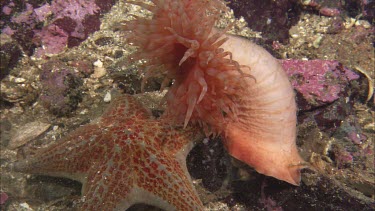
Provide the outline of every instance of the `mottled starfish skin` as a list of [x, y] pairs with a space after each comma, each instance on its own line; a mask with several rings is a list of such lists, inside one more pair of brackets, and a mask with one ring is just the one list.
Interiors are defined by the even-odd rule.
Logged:
[[94, 122], [79, 128], [55, 144], [39, 152], [34, 156], [26, 160], [20, 161], [13, 164], [13, 170], [23, 172], [69, 178], [83, 182], [82, 190], [83, 198], [82, 210], [125, 210], [132, 205], [138, 203], [150, 204], [166, 210], [203, 210], [203, 206], [194, 188], [186, 167], [186, 157], [193, 145], [192, 140], [197, 140], [204, 136], [194, 128], [189, 128], [182, 130], [173, 129], [168, 124], [152, 118], [148, 111], [139, 104], [133, 97], [127, 95], [116, 98], [109, 107], [102, 117]]

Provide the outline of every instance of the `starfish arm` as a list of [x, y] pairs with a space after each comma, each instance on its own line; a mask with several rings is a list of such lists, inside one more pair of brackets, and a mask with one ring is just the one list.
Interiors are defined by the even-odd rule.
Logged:
[[199, 128], [190, 126], [186, 128], [178, 130], [178, 133], [176, 129], [172, 129], [171, 126], [164, 126], [165, 132], [167, 137], [163, 143], [162, 142], [162, 146], [164, 151], [168, 151], [169, 154], [173, 154], [180, 162], [181, 165], [186, 166], [186, 157], [191, 150], [194, 146], [205, 138], [205, 136]]
[[137, 120], [146, 119], [150, 119], [152, 115], [151, 116], [151, 112], [138, 102], [135, 98], [130, 95], [123, 95], [116, 97], [111, 103], [102, 116], [100, 120], [101, 125], [113, 125], [113, 124], [118, 122], [122, 122], [126, 120], [130, 120], [139, 119]]
[[164, 150], [168, 151], [171, 154], [176, 154], [182, 152], [180, 151], [185, 151], [187, 156], [187, 154], [195, 144], [204, 139], [204, 135], [199, 128], [190, 126], [186, 128], [182, 129], [183, 128], [175, 128], [172, 126], [165, 124], [162, 125], [166, 137], [162, 144]]
[[83, 184], [82, 192], [83, 196], [83, 202], [81, 210], [125, 210], [133, 204], [132, 195], [130, 192], [133, 186], [133, 182], [134, 178], [132, 172], [131, 165], [126, 164], [130, 162], [126, 157], [121, 155], [121, 152], [114, 150], [109, 154], [96, 164], [93, 164], [89, 171], [87, 179]]
[[[172, 157], [168, 154], [163, 152], [158, 145], [138, 145], [136, 141], [128, 142], [124, 142], [114, 142], [114, 146], [110, 147], [112, 150], [103, 157], [102, 162], [98, 165], [93, 163], [89, 173], [86, 182], [83, 183], [83, 204], [80, 210], [126, 210], [131, 206], [138, 203], [143, 203], [151, 205], [167, 210], [203, 210], [203, 206], [196, 192], [187, 172], [186, 167], [184, 168]], [[146, 149], [151, 146], [154, 150]], [[141, 166], [136, 164], [142, 163]]]
[[[197, 193], [195, 190], [185, 165], [181, 166], [179, 161], [175, 160], [175, 158], [168, 154], [158, 150], [159, 153], [155, 154], [141, 153], [146, 157], [139, 157], [138, 160], [143, 160], [146, 164], [141, 168], [135, 168], [137, 179], [135, 182], [137, 189], [133, 190], [138, 193], [138, 197], [135, 199], [135, 203], [146, 203], [167, 210], [203, 210], [203, 205], [199, 198]], [[149, 200], [145, 200], [146, 195]]]
[[[195, 190], [186, 167], [186, 155], [182, 154], [177, 159], [177, 154], [182, 148], [187, 147], [191, 148], [193, 144], [190, 138], [193, 137], [192, 131], [187, 130], [183, 132], [176, 132], [170, 128], [166, 130], [162, 127], [154, 122], [148, 121], [149, 122], [141, 125], [145, 125], [145, 132], [154, 130], [153, 134], [147, 133], [147, 139], [141, 139], [137, 141], [137, 139], [130, 143], [132, 147], [131, 155], [135, 174], [137, 178], [135, 182], [138, 192], [144, 192], [149, 193], [148, 198], [154, 198], [154, 200], [144, 201], [142, 202], [149, 204], [168, 210], [203, 210], [203, 206]], [[137, 198], [142, 199], [143, 195]], [[143, 201], [135, 201], [140, 203]], [[145, 144], [142, 143], [144, 140]]]
[[89, 150], [92, 151], [91, 142], [95, 142], [98, 139], [102, 138], [103, 136], [98, 125], [85, 125], [75, 130], [62, 140], [59, 141], [44, 149], [39, 150], [35, 155], [27, 159], [21, 160], [11, 164], [11, 168], [15, 171], [27, 173], [39, 174], [60, 177], [65, 177], [82, 182], [89, 168], [92, 157], [90, 157], [92, 153], [89, 153]]

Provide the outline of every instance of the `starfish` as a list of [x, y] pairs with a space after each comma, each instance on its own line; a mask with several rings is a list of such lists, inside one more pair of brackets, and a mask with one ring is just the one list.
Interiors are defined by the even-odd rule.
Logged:
[[101, 117], [89, 124], [80, 127], [68, 135], [62, 140], [36, 153], [33, 157], [13, 163], [10, 168], [20, 172], [68, 178], [82, 182], [82, 203], [81, 210], [125, 210], [134, 204], [139, 203], [149, 204], [167, 210], [203, 210], [203, 205], [195, 190], [186, 167], [186, 156], [193, 146], [195, 140], [203, 138], [202, 134], [192, 127], [184, 129], [173, 129], [168, 123], [153, 118], [149, 111], [142, 106], [131, 95], [121, 95], [115, 99]]

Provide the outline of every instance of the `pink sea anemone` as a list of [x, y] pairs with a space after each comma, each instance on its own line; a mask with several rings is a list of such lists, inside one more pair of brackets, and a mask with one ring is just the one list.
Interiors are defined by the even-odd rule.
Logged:
[[164, 116], [176, 123], [187, 125], [189, 121], [203, 125], [207, 135], [211, 133], [222, 133], [227, 119], [235, 119], [238, 111], [235, 102], [239, 102], [241, 96], [246, 88], [245, 77], [242, 77], [240, 64], [231, 59], [231, 53], [223, 50], [220, 46], [228, 39], [222, 37], [226, 30], [220, 32], [212, 29], [222, 10], [226, 10], [224, 2], [216, 0], [210, 1], [164, 1], [154, 0], [152, 5], [139, 2], [127, 1], [133, 4], [139, 5], [155, 14], [153, 19], [147, 19], [138, 17], [134, 20], [126, 23], [122, 28], [130, 32], [125, 36], [131, 43], [143, 49], [130, 57], [134, 59], [145, 59], [147, 65], [144, 82], [150, 77], [161, 75], [166, 76], [162, 88], [174, 79], [173, 84], [166, 96], [166, 100], [168, 107]]
[[295, 143], [296, 137], [296, 107], [293, 90], [284, 71], [278, 61], [262, 48], [244, 39], [234, 36], [224, 35], [230, 26], [221, 31], [215, 29], [214, 24], [219, 18], [223, 11], [227, 10], [225, 2], [221, 0], [151, 0], [152, 4], [136, 1], [126, 1], [129, 3], [140, 6], [153, 14], [151, 19], [138, 17], [124, 23], [122, 28], [129, 43], [138, 46], [140, 50], [130, 57], [135, 60], [144, 60], [146, 65], [144, 82], [151, 77], [161, 75], [165, 77], [162, 87], [173, 81], [166, 95], [167, 109], [163, 117], [174, 122], [186, 126], [190, 122], [194, 124], [200, 124], [207, 135], [215, 134], [222, 134], [225, 140], [225, 144], [230, 154], [252, 166], [259, 172], [298, 185], [300, 180], [300, 175], [299, 171], [302, 160], [298, 154]]

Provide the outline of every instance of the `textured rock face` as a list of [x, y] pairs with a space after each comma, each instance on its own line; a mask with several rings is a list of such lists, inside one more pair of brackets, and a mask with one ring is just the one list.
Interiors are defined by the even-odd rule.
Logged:
[[233, 9], [237, 18], [243, 16], [246, 21], [251, 29], [262, 32], [264, 38], [272, 40], [278, 40], [282, 42], [287, 42], [288, 38], [288, 33], [289, 29], [292, 25], [298, 21], [300, 9], [296, 3], [296, 0], [283, 0], [279, 1], [265, 0], [232, 0], [228, 6]]
[[301, 15], [301, 11], [316, 13], [320, 15], [332, 17], [333, 16], [347, 15], [354, 18], [360, 15], [362, 18], [373, 22], [375, 15], [375, 1], [361, 0], [312, 0], [308, 1], [300, 0], [280, 0], [276, 1], [270, 0], [231, 0], [229, 6], [229, 7], [233, 9], [235, 16], [239, 18], [242, 16], [247, 21], [249, 27], [255, 31], [263, 32], [261, 33], [266, 42], [269, 41], [278, 41], [287, 44], [289, 37], [288, 33], [290, 28], [297, 23]]
[[[315, 170], [308, 169], [302, 170], [302, 182], [298, 188], [283, 182], [257, 173], [247, 165], [233, 160], [223, 148], [221, 140], [208, 140], [209, 145], [193, 149], [200, 155], [192, 155], [188, 163], [194, 160], [195, 168], [210, 165], [205, 174], [199, 169], [189, 169], [195, 184], [201, 199], [208, 209], [225, 210], [235, 209], [252, 210], [263, 210], [269, 208], [281, 208], [285, 210], [344, 210], [350, 207], [354, 210], [375, 210], [374, 197], [374, 126], [373, 122], [374, 110], [373, 103], [361, 104], [363, 97], [367, 92], [367, 86], [361, 86], [361, 95], [353, 94], [359, 88], [352, 85], [367, 81], [362, 78], [345, 83], [346, 77], [326, 83], [323, 78], [314, 75], [308, 80], [321, 82], [336, 87], [335, 92], [322, 92], [315, 96], [316, 88], [306, 83], [297, 80], [296, 86], [298, 114], [297, 144], [304, 159], [313, 165]], [[43, 107], [41, 102], [33, 104], [40, 93], [40, 89], [34, 90], [29, 84], [40, 84], [39, 70], [35, 68], [46, 62], [43, 58], [34, 63], [20, 62], [2, 82], [0, 106], [5, 118], [0, 120], [1, 154], [2, 165], [15, 159], [15, 151], [7, 149], [11, 129], [17, 130], [18, 126], [35, 119], [45, 119], [53, 125], [46, 133], [29, 143], [32, 149], [42, 147], [60, 137], [65, 136], [71, 129], [90, 121], [96, 116], [87, 111], [103, 110], [103, 95], [114, 86], [106, 80], [114, 78], [111, 74], [99, 79], [84, 80], [83, 89], [83, 101], [79, 104], [78, 109], [67, 118], [53, 116]], [[364, 15], [352, 28], [346, 29], [346, 21], [359, 15], [360, 9], [349, 4], [345, 7], [351, 10], [350, 18], [343, 9], [338, 17], [326, 17], [317, 12], [319, 8], [305, 7], [300, 21], [290, 31], [290, 35], [299, 35], [298, 38], [290, 38], [290, 44], [279, 44], [280, 50], [274, 52], [274, 56], [278, 55], [283, 58], [308, 59], [316, 58], [336, 60], [351, 68], [357, 65], [369, 72], [373, 79], [373, 47], [372, 43], [373, 29], [368, 29], [358, 24], [363, 21]], [[81, 189], [80, 184], [67, 180], [21, 175], [5, 170], [2, 174], [1, 190], [10, 197], [4, 204], [0, 205], [0, 209], [21, 210], [30, 205], [31, 209], [48, 210], [71, 210], [77, 202], [71, 198], [78, 199]], [[129, 49], [118, 38], [115, 30], [104, 28], [93, 37], [98, 48], [86, 45], [64, 51], [59, 57], [65, 63], [73, 58], [82, 61], [89, 61], [89, 66], [98, 59], [106, 58], [103, 62], [104, 68], [113, 67], [113, 72], [120, 72], [127, 77], [130, 71], [123, 59], [134, 49]], [[37, 48], [32, 41], [33, 31], [25, 30], [14, 34], [12, 43], [16, 43], [16, 39], [22, 45], [32, 49]], [[140, 87], [135, 90], [136, 84], [140, 85], [137, 66], [133, 65], [131, 69], [136, 79], [130, 78], [125, 82], [121, 79], [114, 83], [127, 86], [127, 93], [139, 93]], [[8, 16], [0, 12], [0, 28], [9, 23], [7, 18], [23, 11], [24, 7], [13, 6]], [[103, 19], [105, 25], [109, 25], [129, 11], [135, 11], [127, 8], [121, 8], [121, 16], [116, 14]], [[153, 101], [154, 115], [159, 117], [162, 112], [157, 106], [161, 97]], [[46, 2], [45, 0], [27, 0], [36, 9]], [[157, 91], [162, 80], [155, 80], [147, 91]], [[318, 48], [310, 46], [316, 36], [324, 38]], [[305, 94], [312, 100], [308, 102], [297, 89], [299, 85], [304, 86]], [[341, 74], [339, 69], [332, 68], [321, 74]], [[355, 0], [346, 0], [355, 4], [362, 2], [374, 5], [375, 1]], [[0, 0], [0, 8], [11, 1], [17, 3], [26, 1]], [[92, 70], [85, 68], [86, 64], [74, 64], [82, 67], [88, 76]], [[293, 73], [301, 77], [310, 70]], [[24, 79], [27, 83], [15, 83], [14, 79]], [[116, 57], [111, 54], [112, 50], [116, 50]], [[143, 104], [150, 105], [150, 101], [145, 100]], [[328, 93], [334, 94], [340, 98], [333, 97]], [[328, 28], [327, 33], [320, 29]], [[266, 25], [267, 21], [257, 23]], [[119, 10], [117, 5], [112, 11]], [[245, 3], [252, 0], [240, 0]], [[31, 58], [26, 56], [21, 61]], [[34, 94], [31, 100], [26, 99]], [[12, 29], [24, 30], [16, 27]], [[338, 84], [330, 83], [342, 81]], [[151, 93], [160, 96], [157, 92]], [[267, 37], [262, 33], [263, 38]]]
[[0, 26], [2, 28], [2, 32], [12, 36], [24, 49], [29, 56], [33, 54], [38, 57], [42, 57], [46, 55], [54, 55], [59, 53], [67, 47], [73, 47], [78, 45], [87, 38], [89, 34], [98, 30], [101, 23], [99, 18], [101, 14], [108, 11], [114, 3], [114, 0], [109, 1], [95, 0], [97, 1], [80, 0], [76, 1], [68, 0], [55, 0], [48, 3], [35, 1], [30, 1], [26, 3], [19, 3], [10, 1], [6, 4], [2, 5], [2, 14], [7, 22], [2, 22]]
[[[297, 93], [297, 100], [299, 109], [298, 122], [300, 146], [301, 150], [314, 169], [320, 173], [329, 175], [336, 174], [335, 181], [325, 180], [331, 187], [338, 188], [344, 198], [348, 197], [339, 187], [344, 184], [350, 188], [358, 190], [366, 196], [371, 196], [373, 191], [374, 186], [372, 173], [374, 167], [374, 163], [372, 158], [374, 154], [373, 147], [373, 140], [369, 133], [374, 130], [363, 126], [370, 118], [362, 116], [372, 113], [357, 102], [361, 97], [361, 84], [368, 83], [359, 74], [345, 67], [337, 61], [325, 60], [298, 61], [296, 60], [283, 60], [282, 63], [288, 74]], [[357, 196], [348, 196], [351, 197], [359, 197], [361, 194]], [[365, 202], [367, 198], [362, 198]]]
[[82, 100], [81, 90], [79, 89], [82, 84], [82, 80], [75, 74], [71, 68], [65, 65], [61, 62], [56, 60], [52, 60], [42, 65], [42, 71], [40, 77], [41, 82], [42, 86], [42, 93], [40, 97], [42, 104], [51, 112], [56, 115], [61, 116], [67, 115], [77, 108], [78, 103]]
[[308, 110], [330, 104], [341, 97], [344, 97], [345, 93], [344, 92], [350, 81], [360, 78], [359, 76], [349, 69], [345, 67], [337, 61], [325, 60], [312, 60], [308, 61], [298, 60], [282, 60], [281, 63], [291, 80], [293, 86], [297, 92], [298, 105], [299, 109]]
[[8, 75], [11, 70], [17, 63], [22, 56], [22, 52], [20, 48], [18, 47], [14, 41], [10, 41], [8, 42], [2, 38], [2, 42], [0, 44], [0, 61], [1, 59], [0, 68], [0, 81], [5, 77]]

